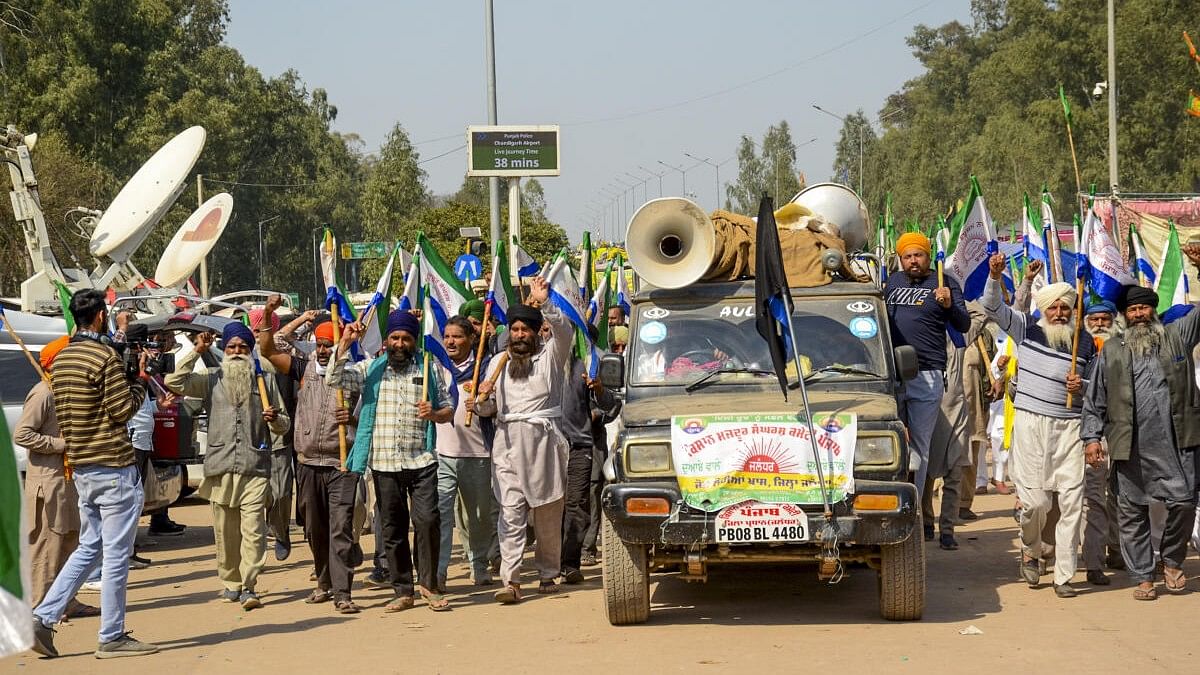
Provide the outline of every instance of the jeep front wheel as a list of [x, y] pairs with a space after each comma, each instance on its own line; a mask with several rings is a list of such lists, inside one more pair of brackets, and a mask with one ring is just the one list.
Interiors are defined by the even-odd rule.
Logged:
[[896, 621], [915, 620], [922, 618], [925, 601], [925, 554], [922, 536], [922, 524], [919, 518], [909, 537], [902, 543], [881, 546], [881, 563], [878, 575], [880, 612], [883, 619]]
[[602, 572], [606, 609], [611, 625], [625, 625], [645, 622], [649, 616], [649, 584], [647, 546], [643, 544], [628, 544], [619, 538], [607, 516], [602, 516]]

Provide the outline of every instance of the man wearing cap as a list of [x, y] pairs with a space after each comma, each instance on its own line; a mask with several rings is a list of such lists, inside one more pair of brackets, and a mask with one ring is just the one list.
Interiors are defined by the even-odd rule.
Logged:
[[[194, 373], [195, 362], [211, 348], [211, 335], [197, 335], [194, 351], [179, 359], [174, 372], [166, 378], [166, 387], [177, 394], [200, 399], [209, 416], [208, 439], [204, 462], [204, 478], [197, 493], [211, 503], [218, 575], [224, 589], [219, 597], [228, 602], [236, 602], [248, 611], [262, 606], [256, 591], [256, 582], [266, 560], [266, 510], [270, 497], [271, 450], [279, 444], [291, 424], [274, 378], [268, 376], [256, 383], [257, 364], [251, 350], [255, 342], [251, 329], [237, 321], [226, 324], [222, 334], [223, 357], [220, 368]], [[268, 407], [263, 406], [258, 386], [266, 387]]]
[[1033, 293], [1033, 300], [1041, 315], [1040, 320], [1015, 311], [1003, 302], [1000, 289], [1007, 258], [998, 252], [989, 259], [990, 274], [982, 300], [985, 311], [1017, 345], [1018, 385], [1013, 405], [1015, 409], [1011, 474], [1021, 503], [1020, 524], [1022, 545], [1021, 576], [1031, 589], [1040, 585], [1040, 558], [1049, 552], [1042, 536], [1055, 496], [1061, 513], [1055, 528], [1054, 591], [1059, 598], [1076, 597], [1077, 593], [1070, 584], [1076, 569], [1083, 498], [1084, 464], [1078, 437], [1083, 388], [1096, 350], [1091, 340], [1083, 339], [1078, 342], [1078, 357], [1072, 374], [1072, 351], [1075, 332], [1074, 309], [1077, 294], [1071, 284], [1060, 282], [1045, 286]]
[[[496, 437], [492, 449], [493, 479], [501, 510], [498, 527], [502, 560], [500, 574], [504, 587], [494, 595], [500, 603], [520, 602], [520, 570], [528, 520], [532, 522], [537, 543], [535, 563], [540, 579], [539, 593], [552, 593], [558, 589], [554, 579], [559, 575], [568, 453], [568, 444], [561, 431], [563, 391], [567, 381], [566, 367], [575, 333], [565, 315], [549, 301], [549, 289], [544, 277], [531, 279], [529, 301], [542, 309], [526, 305], [511, 306], [507, 316], [510, 336], [506, 356], [497, 357], [489, 366], [487, 379], [479, 385], [478, 399], [472, 403], [478, 414], [496, 419]], [[551, 327], [551, 338], [544, 342], [537, 335], [544, 321]]]
[[[1124, 334], [1105, 343], [1087, 393], [1081, 433], [1088, 463], [1097, 465], [1105, 460], [1106, 451], [1100, 441], [1104, 437], [1116, 479], [1121, 551], [1131, 579], [1138, 584], [1133, 593], [1137, 600], [1154, 600], [1157, 596], [1153, 583], [1155, 562], [1151, 539], [1148, 508], [1152, 499], [1166, 504], [1167, 516], [1160, 547], [1166, 589], [1172, 593], [1186, 590], [1186, 577], [1182, 568], [1195, 515], [1197, 494], [1197, 451], [1200, 444], [1200, 400], [1194, 380], [1193, 350], [1200, 341], [1200, 311], [1194, 310], [1165, 327], [1156, 314], [1159, 298], [1155, 292], [1135, 285], [1124, 289], [1119, 306], [1127, 324]], [[1183, 249], [1194, 265], [1200, 265], [1200, 244], [1189, 244]]]
[[[1085, 469], [1082, 545], [1083, 559], [1089, 583], [1096, 585], [1110, 585], [1111, 581], [1104, 573], [1103, 569], [1111, 560], [1106, 554], [1106, 548], [1116, 551], [1119, 545], [1119, 535], [1115, 533], [1115, 499], [1110, 507], [1109, 490], [1109, 462], [1086, 463]], [[1116, 319], [1117, 311], [1113, 302], [1098, 300], [1088, 304], [1085, 309], [1085, 326], [1099, 352], [1106, 341], [1119, 334], [1120, 329]]]
[[258, 333], [259, 350], [277, 371], [290, 379], [297, 391], [292, 438], [298, 461], [296, 473], [300, 509], [305, 513], [304, 531], [314, 562], [317, 586], [304, 602], [316, 604], [333, 600], [335, 611], [344, 614], [354, 614], [362, 610], [350, 599], [354, 568], [361, 559], [355, 560], [354, 518], [360, 474], [342, 470], [339, 427], [347, 426], [348, 441], [353, 439], [353, 419], [351, 413], [357, 398], [352, 392], [344, 394], [345, 406], [339, 406], [335, 389], [326, 384], [325, 379], [334, 346], [332, 320], [317, 325], [313, 330], [315, 340], [312, 358], [276, 351], [276, 341], [270, 331]]
[[[51, 387], [47, 380], [40, 380], [30, 391], [26, 397], [21, 416], [13, 431], [13, 441], [28, 451], [24, 490], [31, 577], [29, 593], [32, 607], [39, 604], [79, 541], [80, 523], [77, 494], [74, 482], [66, 479], [64, 462], [66, 445], [58, 426]], [[70, 342], [66, 335], [49, 342], [40, 352], [40, 362], [43, 370], [50, 375], [55, 356]], [[99, 616], [98, 608], [87, 606], [72, 598], [68, 604], [67, 617]]]
[[394, 597], [385, 607], [385, 612], [397, 612], [414, 607], [413, 553], [408, 542], [410, 519], [413, 530], [418, 587], [431, 609], [441, 611], [450, 608], [436, 579], [440, 542], [440, 524], [437, 489], [437, 461], [432, 424], [450, 421], [454, 411], [446, 385], [432, 368], [426, 376], [418, 356], [417, 341], [422, 334], [417, 317], [407, 310], [397, 310], [388, 315], [384, 354], [348, 366], [350, 345], [364, 332], [360, 323], [346, 325], [325, 382], [330, 386], [361, 393], [362, 404], [352, 451], [347, 458], [347, 471], [360, 475], [369, 467], [372, 473], [381, 523], [381, 531]]
[[950, 277], [945, 278], [945, 286], [939, 286], [937, 276], [930, 271], [930, 240], [920, 233], [910, 232], [900, 236], [896, 247], [904, 273], [890, 275], [884, 292], [889, 316], [893, 345], [912, 345], [917, 352], [919, 373], [916, 378], [907, 382], [902, 400], [909, 437], [910, 456], [909, 463], [919, 495], [923, 494], [929, 465], [930, 444], [945, 387], [947, 327], [951, 327], [963, 334], [969, 330], [971, 323], [958, 283]]

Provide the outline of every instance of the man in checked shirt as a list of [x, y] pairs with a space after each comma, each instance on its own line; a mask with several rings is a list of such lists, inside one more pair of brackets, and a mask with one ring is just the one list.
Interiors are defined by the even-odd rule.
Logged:
[[362, 404], [356, 437], [345, 468], [360, 475], [369, 466], [372, 472], [382, 523], [382, 537], [395, 597], [385, 607], [386, 612], [398, 612], [414, 606], [413, 560], [408, 541], [408, 529], [411, 516], [417, 560], [418, 587], [433, 611], [450, 609], [436, 580], [440, 538], [437, 486], [437, 460], [430, 423], [449, 423], [454, 412], [447, 386], [436, 377], [436, 369], [430, 368], [427, 396], [423, 396], [422, 363], [417, 357], [417, 341], [421, 333], [416, 317], [406, 310], [396, 310], [387, 317], [386, 351], [373, 359], [347, 366], [350, 345], [359, 338], [364, 328], [358, 323], [346, 325], [335, 357], [326, 376], [327, 385], [361, 393]]

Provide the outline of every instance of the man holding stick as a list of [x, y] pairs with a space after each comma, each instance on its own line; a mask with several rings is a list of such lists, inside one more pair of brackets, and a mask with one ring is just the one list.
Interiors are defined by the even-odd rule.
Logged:
[[[501, 510], [498, 526], [502, 561], [500, 574], [505, 587], [494, 595], [500, 603], [520, 602], [520, 569], [526, 541], [526, 525], [531, 515], [537, 543], [535, 562], [540, 580], [539, 593], [557, 592], [556, 577], [560, 575], [562, 531], [568, 452], [568, 444], [560, 430], [563, 394], [574, 331], [567, 317], [549, 301], [549, 285], [543, 277], [531, 279], [529, 300], [542, 308], [525, 305], [512, 306], [508, 312], [509, 338], [507, 350], [489, 364], [487, 380], [479, 385], [478, 397], [472, 404], [477, 414], [496, 418], [496, 434], [492, 455], [494, 484]], [[544, 320], [550, 324], [552, 337], [543, 343], [538, 334]]]
[[1057, 495], [1060, 514], [1055, 531], [1054, 591], [1059, 598], [1076, 597], [1077, 593], [1069, 584], [1075, 575], [1083, 500], [1084, 465], [1079, 438], [1080, 395], [1085, 385], [1080, 372], [1087, 374], [1096, 351], [1090, 339], [1077, 345], [1077, 359], [1072, 357], [1075, 330], [1073, 310], [1077, 295], [1072, 285], [1064, 282], [1047, 285], [1034, 293], [1033, 300], [1041, 314], [1040, 320], [1015, 311], [1003, 302], [1000, 291], [1007, 258], [998, 252], [989, 259], [990, 274], [982, 300], [985, 311], [1017, 345], [1018, 377], [1020, 384], [1016, 391], [1012, 465], [1012, 477], [1016, 485], [1021, 507], [1019, 519], [1022, 543], [1021, 576], [1031, 589], [1040, 584], [1039, 559], [1048, 551], [1042, 534], [1052, 507], [1053, 499]]
[[199, 334], [193, 351], [179, 359], [174, 372], [165, 379], [167, 388], [177, 394], [202, 399], [204, 408], [209, 414], [208, 446], [204, 459], [204, 479], [197, 493], [211, 503], [218, 573], [224, 589], [219, 597], [228, 602], [236, 602], [248, 611], [262, 606], [255, 589], [257, 579], [266, 561], [266, 510], [268, 502], [273, 438], [281, 442], [290, 422], [274, 379], [262, 377], [259, 365], [251, 352], [254, 340], [251, 330], [239, 321], [225, 325], [222, 335], [224, 357], [220, 368], [199, 373], [193, 372], [196, 361], [211, 348], [211, 335]]
[[357, 323], [344, 326], [334, 359], [326, 375], [326, 385], [360, 393], [363, 401], [352, 453], [346, 459], [346, 471], [360, 475], [370, 466], [378, 501], [384, 547], [395, 597], [385, 606], [385, 612], [395, 612], [414, 607], [413, 557], [408, 540], [410, 517], [414, 532], [419, 588], [431, 609], [439, 612], [450, 608], [435, 580], [440, 543], [440, 522], [437, 499], [437, 463], [429, 423], [449, 423], [454, 413], [446, 386], [417, 360], [417, 339], [422, 335], [417, 318], [406, 310], [395, 310], [387, 318], [386, 350], [380, 357], [348, 365], [350, 345], [362, 335], [363, 327]]
[[[305, 535], [313, 556], [317, 586], [304, 602], [316, 604], [333, 600], [335, 610], [342, 614], [355, 614], [362, 610], [350, 599], [355, 563], [354, 546], [355, 542], [354, 519], [360, 474], [346, 471], [342, 465], [338, 428], [355, 424], [350, 409], [339, 404], [333, 389], [324, 381], [335, 346], [332, 321], [326, 321], [314, 327], [315, 347], [312, 359], [276, 351], [274, 336], [268, 331], [257, 334], [260, 352], [278, 371], [290, 378], [297, 391], [293, 440], [298, 459], [296, 474], [299, 487], [300, 506], [305, 514]], [[353, 394], [346, 402], [351, 407], [357, 403]]]

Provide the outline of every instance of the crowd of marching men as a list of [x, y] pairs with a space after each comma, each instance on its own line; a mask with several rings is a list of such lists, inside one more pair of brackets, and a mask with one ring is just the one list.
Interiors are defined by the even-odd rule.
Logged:
[[[1063, 599], [1078, 595], [1073, 585], [1081, 539], [1087, 582], [1101, 586], [1112, 584], [1104, 569], [1127, 569], [1137, 600], [1156, 600], [1158, 578], [1169, 593], [1187, 590], [1183, 566], [1189, 540], [1200, 548], [1200, 521], [1196, 514], [1200, 452], [1200, 370], [1196, 369], [1200, 315], [1187, 300], [1187, 261], [1200, 268], [1200, 241], [1182, 245], [1172, 224], [1158, 268], [1148, 262], [1135, 229], [1130, 229], [1130, 260], [1126, 260], [1092, 205], [1085, 201], [1072, 255], [1059, 251], [1048, 199], [1043, 199], [1043, 227], [1026, 203], [1022, 244], [1003, 254], [977, 183], [973, 179], [970, 197], [953, 224], [930, 237], [914, 230], [893, 238], [888, 227], [880, 227], [880, 248], [895, 254], [898, 269], [885, 277], [884, 290], [895, 345], [912, 345], [918, 352], [919, 374], [906, 385], [901, 401], [910, 438], [910, 468], [923, 501], [924, 536], [946, 550], [958, 549], [953, 526], [978, 517], [971, 509], [974, 496], [992, 489], [1008, 495], [1015, 484], [1014, 516], [1020, 529], [1019, 578], [1035, 589], [1052, 568], [1054, 593]], [[941, 511], [934, 515], [933, 492], [941, 479]]]
[[[434, 611], [448, 611], [447, 580], [455, 523], [475, 586], [497, 586], [495, 600], [509, 604], [522, 601], [521, 567], [526, 545], [534, 545], [538, 594], [583, 581], [583, 568], [596, 563], [601, 462], [620, 403], [589, 367], [601, 342], [620, 352], [627, 338], [622, 309], [604, 302], [603, 317], [583, 307], [577, 286], [568, 304], [544, 277], [533, 277], [520, 303], [467, 297], [461, 284], [451, 285], [459, 297], [448, 301], [427, 282], [419, 307], [388, 311], [374, 307], [345, 323], [313, 309], [280, 326], [277, 295], [243, 321], [228, 322], [220, 334], [199, 332], [168, 374], [151, 374], [144, 366], [130, 369], [116, 350], [125, 336], [109, 334], [109, 309], [99, 291], [79, 291], [69, 303], [78, 330], [42, 351], [42, 363], [53, 376], [33, 391], [18, 433], [45, 469], [26, 484], [37, 496], [31, 509], [34, 568], [43, 570], [33, 600], [34, 651], [55, 657], [54, 628], [64, 617], [100, 614], [98, 659], [155, 653], [156, 646], [133, 638], [125, 628], [125, 599], [130, 561], [143, 501], [138, 416], [186, 397], [199, 400], [210, 419], [200, 493], [211, 505], [220, 599], [248, 611], [262, 606], [256, 583], [268, 557], [267, 535], [275, 537], [274, 556], [281, 561], [290, 555], [291, 500], [295, 486], [297, 520], [313, 555], [313, 589], [304, 602], [329, 605], [341, 615], [363, 611], [352, 599], [353, 573], [366, 559], [358, 538], [371, 520], [374, 533], [373, 569], [364, 583], [392, 591], [383, 612], [403, 611], [421, 602]], [[99, 569], [100, 609], [81, 605], [74, 596]], [[173, 335], [153, 335], [140, 363], [171, 347]], [[576, 330], [586, 330], [588, 348], [577, 349]], [[167, 519], [159, 534], [183, 530]], [[441, 330], [431, 339], [428, 328], [436, 315]], [[133, 320], [123, 330], [146, 332]]]

